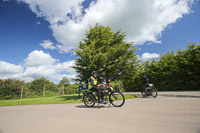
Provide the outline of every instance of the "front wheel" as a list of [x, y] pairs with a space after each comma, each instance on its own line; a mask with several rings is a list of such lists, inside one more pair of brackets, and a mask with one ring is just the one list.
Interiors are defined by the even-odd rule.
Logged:
[[113, 91], [115, 92], [111, 92], [111, 94], [109, 96], [109, 101], [112, 105], [116, 107], [120, 107], [123, 106], [124, 102], [125, 104], [125, 97], [124, 96], [121, 92], [117, 91]]
[[157, 97], [157, 89], [154, 87], [152, 90], [152, 97], [155, 98]]
[[141, 93], [142, 97], [145, 97], [146, 95], [145, 89], [142, 89]]
[[95, 101], [92, 94], [88, 93], [83, 96], [83, 100], [84, 104], [88, 107], [93, 107], [95, 103]]

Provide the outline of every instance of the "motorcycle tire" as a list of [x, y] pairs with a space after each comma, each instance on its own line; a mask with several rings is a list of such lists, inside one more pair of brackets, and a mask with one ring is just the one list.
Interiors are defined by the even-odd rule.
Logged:
[[158, 93], [157, 94], [157, 89], [154, 87], [152, 90], [152, 97], [155, 98], [157, 97]]
[[87, 94], [86, 93], [83, 97], [83, 100], [84, 104], [88, 107], [93, 107], [95, 104], [94, 96], [90, 93]]
[[111, 92], [111, 94], [109, 96], [109, 102], [115, 107], [119, 107], [123, 106], [125, 102], [125, 98], [123, 94], [121, 92], [117, 91], [115, 91]]

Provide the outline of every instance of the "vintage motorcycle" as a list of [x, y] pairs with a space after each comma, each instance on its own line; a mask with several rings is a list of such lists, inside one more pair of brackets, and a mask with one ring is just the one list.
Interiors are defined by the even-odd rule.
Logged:
[[146, 86], [142, 89], [141, 93], [142, 97], [146, 97], [151, 96], [154, 98], [156, 98], [158, 94], [157, 91], [157, 90], [153, 84], [150, 84]]
[[119, 90], [115, 90], [113, 89], [111, 84], [101, 84], [101, 95], [103, 98], [102, 102], [101, 100], [100, 102], [97, 98], [97, 94], [96, 93], [91, 91], [87, 91], [83, 93], [83, 100], [84, 104], [88, 107], [92, 107], [96, 104], [94, 103], [105, 104], [110, 103], [109, 105], [111, 104], [116, 107], [120, 107], [124, 105], [125, 101], [125, 97], [124, 96]]

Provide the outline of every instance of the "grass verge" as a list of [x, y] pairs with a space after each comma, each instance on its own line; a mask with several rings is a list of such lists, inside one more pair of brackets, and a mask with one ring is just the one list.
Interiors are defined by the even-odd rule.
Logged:
[[[29, 98], [25, 99], [9, 100], [0, 100], [0, 106], [5, 106], [22, 105], [28, 105], [45, 104], [54, 104], [71, 103], [79, 103], [83, 102], [82, 99], [82, 95], [80, 99], [77, 94], [75, 96], [75, 94], [73, 95], [68, 95], [56, 97], [52, 97], [38, 98]], [[125, 99], [132, 99], [137, 97], [137, 95], [125, 94]]]

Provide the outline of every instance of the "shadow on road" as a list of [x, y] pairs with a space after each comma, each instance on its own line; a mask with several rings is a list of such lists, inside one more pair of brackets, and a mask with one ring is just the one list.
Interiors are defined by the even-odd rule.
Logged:
[[190, 95], [177, 95], [167, 94], [163, 94], [159, 96], [171, 97], [175, 97], [186, 98], [200, 98], [200, 96]]
[[59, 98], [64, 98], [66, 100], [77, 100], [82, 99], [77, 96], [75, 94], [74, 96], [72, 95], [73, 96], [68, 95], [66, 96], [56, 97]]
[[79, 105], [75, 107], [80, 108], [91, 108], [95, 109], [106, 108], [113, 108], [113, 106], [108, 106], [98, 105], [91, 107], [87, 107], [84, 105]]

